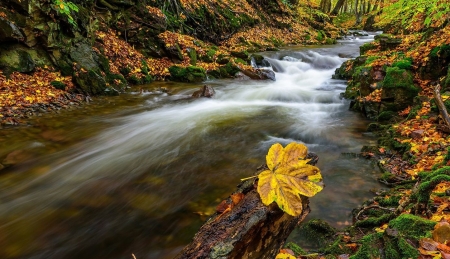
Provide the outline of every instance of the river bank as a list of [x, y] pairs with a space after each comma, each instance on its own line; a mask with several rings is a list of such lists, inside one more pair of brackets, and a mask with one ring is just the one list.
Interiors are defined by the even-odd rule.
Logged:
[[161, 3], [157, 1], [133, 1], [109, 4], [105, 0], [97, 4], [91, 1], [51, 3], [47, 1], [35, 0], [25, 1], [9, 0], [0, 3], [0, 23], [5, 30], [0, 35], [0, 104], [1, 124], [14, 125], [24, 121], [28, 116], [40, 111], [58, 109], [85, 101], [96, 95], [116, 95], [134, 85], [145, 84], [155, 81], [201, 82], [209, 78], [233, 78], [239, 71], [255, 80], [273, 79], [273, 75], [251, 67], [252, 59], [261, 60], [259, 56], [250, 57], [252, 52], [274, 50], [281, 46], [294, 45], [332, 44], [340, 33], [330, 22], [317, 17], [317, 6], [299, 6], [303, 13], [299, 13], [290, 6], [277, 1], [262, 3], [247, 2], [235, 3], [226, 1], [220, 4], [210, 1], [201, 4], [191, 1]]
[[[351, 109], [361, 113], [374, 122], [369, 125], [368, 130], [378, 137], [377, 145], [364, 147], [360, 154], [375, 161], [384, 173], [378, 180], [390, 189], [377, 191], [376, 196], [352, 211], [353, 223], [351, 227], [337, 230], [320, 220], [314, 220], [303, 224], [300, 233], [305, 235], [315, 242], [321, 244], [321, 248], [312, 251], [318, 251], [317, 258], [432, 258], [447, 258], [450, 252], [446, 238], [450, 234], [448, 202], [449, 172], [449, 134], [442, 109], [448, 109], [448, 94], [450, 78], [449, 26], [446, 22], [426, 32], [416, 27], [407, 36], [384, 34], [376, 36], [374, 42], [360, 46], [361, 57], [346, 62], [336, 71], [335, 78], [349, 79], [349, 84], [343, 96], [352, 99]], [[293, 249], [300, 258], [304, 258], [307, 253], [294, 244], [289, 244], [288, 248]], [[402, 28], [398, 26], [392, 26], [393, 33]], [[443, 101], [442, 107], [438, 107], [438, 98]]]
[[[338, 98], [340, 93], [346, 88], [345, 82], [330, 78], [336, 67], [347, 59], [339, 56], [356, 57], [359, 44], [373, 40], [373, 36], [358, 40], [348, 40], [338, 45], [318, 47], [293, 47], [261, 54], [280, 70], [276, 74], [277, 80], [221, 79], [207, 82], [216, 90], [216, 97], [196, 99], [190, 97], [203, 83], [154, 82], [132, 92], [110, 97], [98, 97], [83, 108], [33, 118], [31, 126], [5, 127], [1, 133], [1, 151], [15, 152], [17, 160], [21, 157], [29, 158], [5, 168], [0, 176], [0, 195], [6, 202], [2, 203], [0, 218], [3, 232], [8, 238], [1, 240], [5, 259], [18, 254], [23, 257], [47, 254], [51, 257], [77, 258], [126, 257], [133, 253], [139, 258], [171, 258], [190, 241], [202, 223], [215, 212], [217, 205], [234, 190], [240, 179], [250, 176], [263, 162], [267, 149], [274, 143], [303, 142], [320, 156], [319, 165], [327, 186], [311, 203], [312, 215], [322, 216], [337, 226], [352, 221], [347, 212], [372, 195], [368, 190], [361, 190], [361, 184], [371, 188], [380, 188], [375, 179], [380, 172], [365, 160], [352, 157], [341, 157], [339, 153], [356, 153], [362, 146], [372, 144], [375, 139], [361, 135], [368, 122], [356, 113], [348, 111], [349, 101]], [[156, 87], [167, 89], [168, 93], [152, 90]], [[24, 215], [15, 221], [9, 220], [17, 214]], [[42, 241], [32, 246], [28, 243], [37, 239]], [[345, 188], [340, 187], [347, 182], [355, 183]], [[22, 248], [14, 249], [24, 243]]]

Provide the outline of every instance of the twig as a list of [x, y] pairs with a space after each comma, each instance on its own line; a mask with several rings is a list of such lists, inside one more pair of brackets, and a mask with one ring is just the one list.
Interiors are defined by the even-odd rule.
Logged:
[[450, 129], [450, 117], [448, 113], [444, 103], [440, 94], [440, 86], [438, 83], [434, 88], [434, 95], [436, 103], [439, 109], [439, 111], [443, 119], [446, 126]]
[[358, 221], [359, 220], [359, 216], [366, 210], [373, 208], [377, 208], [378, 209], [390, 211], [392, 212], [393, 210], [394, 209], [382, 207], [378, 205], [371, 205], [369, 206], [363, 207], [358, 213], [356, 217], [354, 218]]

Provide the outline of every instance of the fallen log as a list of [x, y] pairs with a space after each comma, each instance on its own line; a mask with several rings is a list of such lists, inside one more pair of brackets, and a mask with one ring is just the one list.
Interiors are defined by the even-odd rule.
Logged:
[[[302, 197], [303, 212], [297, 218], [284, 213], [274, 202], [269, 206], [265, 206], [261, 201], [260, 196], [256, 190], [257, 182], [257, 178], [243, 181], [232, 195], [218, 206], [218, 212], [209, 219], [200, 229], [194, 237], [192, 242], [183, 249], [176, 257], [176, 259], [210, 258], [213, 259], [250, 259], [254, 258], [263, 259], [274, 259], [290, 234], [299, 223], [303, 221], [310, 211], [308, 198], [303, 196]], [[310, 164], [315, 165], [318, 160], [317, 155], [309, 153], [307, 158], [311, 159]], [[232, 197], [239, 197], [243, 197], [235, 204], [236, 200]], [[266, 168], [261, 167], [259, 173]], [[223, 208], [228, 208], [226, 209], [222, 212]]]

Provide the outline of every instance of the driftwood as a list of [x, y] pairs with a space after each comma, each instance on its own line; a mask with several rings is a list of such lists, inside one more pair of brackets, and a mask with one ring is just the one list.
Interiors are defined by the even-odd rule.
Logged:
[[434, 95], [436, 103], [439, 109], [440, 114], [444, 122], [445, 126], [440, 126], [439, 129], [445, 132], [450, 132], [450, 117], [448, 113], [444, 103], [440, 94], [440, 86], [438, 83], [434, 88]]
[[[261, 259], [268, 258], [273, 259], [278, 253], [289, 235], [294, 229], [306, 216], [310, 211], [308, 198], [302, 196], [303, 213], [300, 216], [294, 217], [284, 213], [274, 202], [269, 206], [263, 205], [259, 196], [256, 190], [257, 183], [257, 179], [250, 179], [241, 183], [234, 194], [243, 193], [243, 199], [233, 206], [231, 196], [227, 199], [227, 203], [231, 205], [231, 210], [213, 216], [202, 226], [193, 239], [194, 240], [177, 255], [176, 259], [191, 259], [195, 258], [228, 259], [232, 258], [239, 259], [246, 259], [255, 258]], [[310, 153], [307, 158], [311, 158], [310, 164], [315, 164], [318, 160], [317, 155]]]

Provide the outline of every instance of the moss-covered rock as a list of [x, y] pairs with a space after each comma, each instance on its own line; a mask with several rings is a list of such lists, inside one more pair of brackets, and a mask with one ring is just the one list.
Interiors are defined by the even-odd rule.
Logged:
[[366, 43], [361, 46], [360, 47], [360, 55], [364, 55], [370, 50], [375, 49], [378, 47], [375, 44], [371, 43]]
[[332, 227], [326, 222], [320, 219], [313, 219], [300, 226], [299, 232], [307, 238], [310, 242], [321, 245], [321, 246], [326, 245], [332, 242], [336, 233], [336, 229]]
[[196, 50], [192, 48], [188, 48], [187, 50], [189, 58], [190, 58], [190, 63], [193, 67], [194, 66], [197, 64], [197, 54]]
[[193, 66], [185, 67], [175, 66], [173, 66], [169, 68], [170, 75], [171, 73], [170, 79], [174, 81], [185, 82], [201, 82], [205, 80], [206, 80], [206, 71], [202, 68]]
[[395, 38], [393, 35], [389, 34], [382, 34], [374, 36], [376, 37], [373, 38], [380, 43], [380, 48], [382, 51], [392, 49], [394, 49], [403, 42], [402, 41], [400, 38]]
[[107, 88], [106, 82], [104, 78], [95, 71], [94, 70], [90, 70], [86, 72], [78, 72], [78, 74], [74, 79], [77, 84], [82, 91], [86, 94], [92, 95], [105, 94], [116, 94], [114, 93], [118, 91], [112, 91], [104, 92]]
[[414, 85], [412, 73], [404, 69], [401, 69], [397, 67], [389, 67], [386, 71], [386, 75], [382, 83], [382, 99], [390, 100], [392, 105], [391, 108], [392, 111], [398, 111], [405, 108], [413, 103], [414, 98], [419, 94], [419, 88]]
[[350, 259], [370, 259], [381, 258], [381, 252], [382, 252], [381, 248], [383, 244], [382, 241], [382, 233], [373, 233], [375, 234], [371, 234], [364, 236], [361, 240], [361, 245], [359, 249], [355, 254], [350, 257]]
[[403, 214], [398, 217], [394, 219], [389, 222], [389, 228], [394, 229], [399, 232], [399, 234], [406, 238], [410, 238], [417, 241], [421, 238], [431, 235], [431, 232], [436, 224], [436, 222], [417, 216], [409, 214]]
[[392, 67], [396, 67], [401, 69], [410, 70], [412, 69], [412, 58], [408, 57], [408, 58], [401, 59], [396, 61], [392, 64]]
[[252, 54], [251, 56], [251, 60], [253, 64], [257, 67], [270, 67], [270, 63], [264, 58], [264, 56], [257, 54]]
[[26, 73], [32, 72], [35, 68], [35, 63], [31, 56], [27, 51], [20, 49], [4, 49], [0, 48], [0, 68], [6, 71], [7, 74], [16, 71]]
[[234, 57], [240, 58], [246, 61], [249, 61], [249, 55], [250, 55], [247, 50], [246, 52], [245, 50], [243, 51], [231, 51], [230, 54]]

